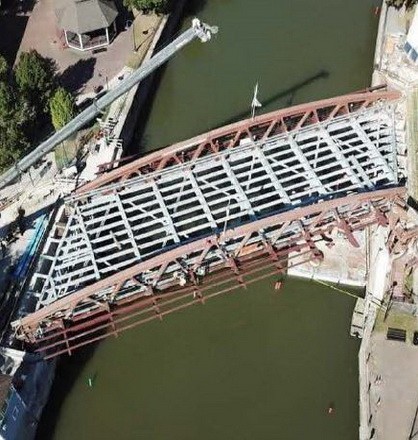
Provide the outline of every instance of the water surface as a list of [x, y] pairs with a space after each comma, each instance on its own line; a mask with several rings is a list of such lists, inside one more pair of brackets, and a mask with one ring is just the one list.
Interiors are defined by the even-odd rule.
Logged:
[[[348, 336], [353, 299], [317, 284], [299, 280], [288, 280], [279, 295], [272, 287], [273, 280], [266, 280], [249, 289], [220, 297], [170, 316], [162, 322], [154, 322], [127, 332], [117, 339], [109, 339], [93, 350], [84, 351], [65, 361], [58, 372], [52, 396], [42, 421], [39, 438], [63, 440], [78, 439], [158, 440], [215, 439], [352, 440], [358, 437], [357, 341]], [[221, 31], [214, 41], [204, 44], [196, 42], [179, 53], [165, 71], [155, 100], [140, 148], [149, 150], [182, 140], [233, 120], [248, 116], [254, 84], [259, 81], [262, 112], [297, 103], [319, 99], [365, 88], [370, 82], [377, 18], [372, 14], [376, 0], [210, 0], [202, 3], [198, 16], [209, 23], [218, 25]], [[95, 376], [94, 388], [87, 387], [87, 378]], [[335, 414], [327, 415], [327, 407], [335, 405]]]

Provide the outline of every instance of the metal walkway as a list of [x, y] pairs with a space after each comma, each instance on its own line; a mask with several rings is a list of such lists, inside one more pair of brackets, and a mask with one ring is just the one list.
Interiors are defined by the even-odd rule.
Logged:
[[[35, 312], [13, 323], [19, 337], [32, 342], [42, 342], [56, 354], [84, 344], [76, 335], [71, 348], [66, 332], [89, 334], [88, 341], [99, 338], [95, 332], [110, 326], [116, 332], [114, 310], [145, 301], [154, 317], [164, 314], [158, 307], [176, 290], [191, 295], [191, 303], [202, 300], [213, 284], [204, 285], [204, 281], [222, 268], [229, 267], [239, 285], [247, 284], [242, 267], [254, 264], [249, 260], [261, 254], [269, 256], [275, 270], [285, 270], [286, 266], [323, 258], [315, 244], [336, 228], [343, 232], [352, 245], [358, 246], [354, 233], [370, 224], [387, 224], [386, 214], [394, 203], [402, 203], [403, 189], [397, 188], [396, 149], [394, 128], [394, 100], [398, 97], [395, 93], [379, 91], [355, 94], [281, 110], [219, 129], [154, 153], [106, 174], [81, 188], [66, 200], [48, 239], [31, 286], [32, 292], [39, 298]], [[65, 349], [54, 340], [65, 333]], [[260, 269], [253, 279], [270, 275]]]

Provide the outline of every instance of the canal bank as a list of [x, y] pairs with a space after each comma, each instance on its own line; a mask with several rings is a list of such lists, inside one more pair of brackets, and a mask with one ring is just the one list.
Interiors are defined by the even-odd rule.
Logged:
[[[416, 347], [411, 342], [413, 331], [418, 329], [416, 310], [416, 270], [410, 274], [409, 287], [404, 276], [408, 252], [402, 258], [387, 249], [388, 232], [379, 227], [370, 238], [370, 275], [366, 292], [366, 310], [368, 309], [364, 333], [359, 352], [360, 420], [359, 440], [377, 439], [410, 438], [416, 435], [417, 405], [418, 392], [415, 386], [415, 376], [413, 367], [417, 359]], [[416, 66], [407, 58], [404, 47], [409, 28], [414, 15], [415, 7], [408, 11], [398, 10], [383, 3], [381, 9], [374, 61], [373, 85], [385, 83], [391, 88], [399, 91], [401, 96], [395, 112], [396, 124], [397, 158], [399, 178], [404, 180], [410, 197], [416, 200], [416, 171], [415, 128], [416, 120], [414, 96], [418, 77]], [[390, 328], [399, 328], [407, 334], [406, 343], [402, 344], [389, 340]], [[410, 208], [408, 214], [411, 224], [416, 224], [416, 211]], [[413, 201], [410, 206], [414, 207]]]
[[[128, 439], [143, 436], [150, 438], [283, 438], [356, 438], [358, 408], [356, 355], [359, 344], [348, 337], [353, 301], [342, 297], [323, 287], [300, 281], [289, 281], [281, 294], [275, 294], [270, 280], [248, 291], [221, 298], [210, 305], [197, 307], [166, 320], [128, 333], [117, 340], [103, 343], [94, 351], [76, 356], [63, 366], [52, 395], [49, 412], [45, 413], [46, 424], [54, 417], [58, 425], [38, 438], [111, 438], [115, 436]], [[204, 45], [189, 48], [170, 64], [163, 77], [149, 120], [142, 145], [148, 149], [188, 137], [230, 120], [246, 117], [255, 81], [260, 81], [260, 99], [264, 104], [262, 111], [363, 88], [368, 86], [374, 27], [372, 7], [361, 2], [353, 7], [342, 2], [324, 2], [320, 15], [312, 1], [305, 1], [302, 6], [268, 2], [255, 6], [248, 2], [243, 5], [215, 1], [206, 3], [201, 19], [220, 26], [221, 32], [211, 48]], [[347, 29], [337, 21], [340, 14], [353, 17]], [[307, 28], [306, 16], [313, 16], [323, 20]], [[97, 373], [94, 389], [87, 388], [87, 378]], [[325, 411], [331, 403], [336, 405], [335, 417], [329, 417]], [[357, 38], [349, 38], [354, 21], [359, 26]], [[330, 42], [329, 35], [338, 31], [346, 37]], [[322, 50], [313, 57], [305, 41]], [[330, 20], [323, 16], [323, 8], [329, 8]], [[61, 411], [57, 413], [50, 409], [61, 405]], [[369, 42], [369, 52], [364, 52], [365, 41]], [[262, 47], [261, 41], [269, 41], [268, 47]], [[82, 424], [84, 432], [75, 429]], [[123, 437], [119, 431], [122, 425], [124, 429]]]

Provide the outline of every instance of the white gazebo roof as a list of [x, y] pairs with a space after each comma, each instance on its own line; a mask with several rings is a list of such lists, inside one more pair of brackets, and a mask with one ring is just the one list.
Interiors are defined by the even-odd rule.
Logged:
[[110, 0], [55, 0], [55, 11], [58, 21], [59, 26], [63, 29], [76, 33], [81, 34], [109, 27], [114, 21], [118, 14], [115, 4]]

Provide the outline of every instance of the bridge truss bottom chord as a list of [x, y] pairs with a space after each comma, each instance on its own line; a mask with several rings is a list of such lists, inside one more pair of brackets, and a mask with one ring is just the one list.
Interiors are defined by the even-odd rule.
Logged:
[[[310, 219], [310, 227], [304, 227], [302, 231], [297, 229], [277, 246], [269, 240], [262, 239], [248, 245], [250, 234], [242, 234], [242, 246], [236, 256], [225, 259], [224, 264], [212, 267], [204, 277], [197, 277], [190, 273], [185, 286], [179, 287], [176, 279], [163, 290], [151, 289], [151, 294], [144, 296], [142, 291], [117, 301], [97, 303], [97, 307], [85, 313], [75, 314], [69, 319], [57, 318], [50, 320], [48, 325], [42, 327], [42, 334], [26, 338], [35, 350], [49, 359], [64, 353], [71, 354], [78, 348], [112, 335], [117, 336], [122, 331], [156, 319], [160, 319], [169, 314], [195, 304], [203, 303], [208, 299], [241, 287], [245, 288], [254, 282], [285, 272], [289, 268], [312, 261], [320, 262], [324, 256], [318, 248], [318, 242], [330, 242], [332, 231], [337, 230], [344, 234], [350, 244], [359, 246], [354, 234], [372, 225], [387, 226], [394, 205], [404, 207], [403, 195], [405, 190], [401, 187], [386, 190], [349, 196], [338, 200], [338, 205], [334, 206], [337, 201], [325, 202], [314, 205], [304, 211], [305, 217]], [[94, 284], [90, 290], [94, 295]], [[259, 230], [251, 234], [260, 234]], [[203, 255], [206, 249], [201, 249]], [[293, 220], [300, 224], [300, 220]]]

